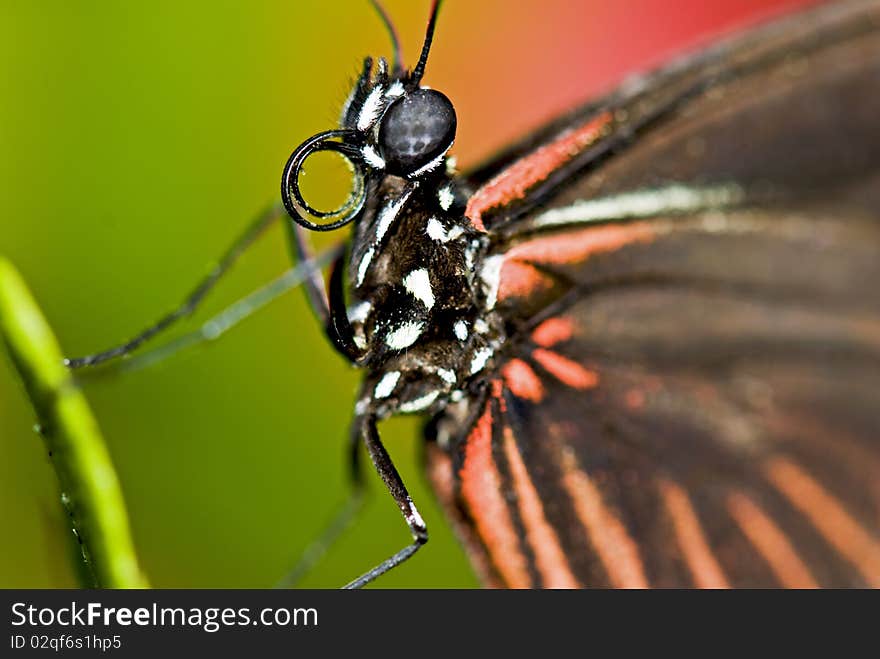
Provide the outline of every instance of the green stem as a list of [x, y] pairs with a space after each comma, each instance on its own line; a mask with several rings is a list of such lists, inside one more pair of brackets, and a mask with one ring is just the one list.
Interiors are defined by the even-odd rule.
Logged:
[[99, 586], [111, 588], [140, 588], [149, 586], [138, 564], [120, 486], [99, 428], [84, 396], [63, 364], [61, 350], [49, 326], [18, 272], [5, 259], [0, 259], [0, 333], [37, 414], [40, 429], [60, 482], [62, 500], [73, 522], [74, 530], [83, 545], [83, 554]]

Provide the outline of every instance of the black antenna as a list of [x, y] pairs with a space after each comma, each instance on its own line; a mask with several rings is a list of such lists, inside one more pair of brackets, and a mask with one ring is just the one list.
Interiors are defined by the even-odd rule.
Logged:
[[418, 86], [424, 74], [428, 56], [431, 46], [441, 0], [434, 0], [431, 11], [429, 22], [427, 27], [425, 39], [419, 59], [410, 77], [410, 81], [414, 86]]
[[394, 55], [393, 68], [393, 73], [394, 77], [398, 77], [401, 73], [403, 68], [403, 60], [401, 47], [397, 32], [388, 14], [378, 0], [371, 0], [371, 3], [383, 22], [389, 34], [391, 40]]

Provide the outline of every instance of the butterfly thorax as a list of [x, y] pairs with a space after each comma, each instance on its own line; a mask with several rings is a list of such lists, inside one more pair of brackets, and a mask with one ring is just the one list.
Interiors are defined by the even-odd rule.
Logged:
[[391, 176], [383, 178], [374, 198], [378, 200], [375, 208], [368, 209], [356, 226], [349, 259], [348, 274], [351, 303], [349, 311], [355, 342], [365, 355], [359, 362], [369, 370], [358, 406], [369, 409], [380, 418], [399, 413], [435, 411], [462, 397], [476, 376], [489, 365], [504, 336], [502, 320], [488, 309], [487, 301], [494, 293], [482, 276], [487, 235], [474, 229], [464, 215], [464, 200], [453, 176], [445, 171], [429, 181], [413, 183]]

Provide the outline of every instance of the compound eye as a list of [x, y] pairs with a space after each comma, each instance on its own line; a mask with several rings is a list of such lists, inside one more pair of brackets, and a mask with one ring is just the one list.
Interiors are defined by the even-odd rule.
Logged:
[[448, 150], [454, 140], [457, 122], [452, 102], [440, 92], [427, 89], [418, 89], [395, 100], [384, 114], [379, 130], [378, 141], [380, 152], [386, 164], [386, 171], [392, 175], [406, 176], [414, 173]]

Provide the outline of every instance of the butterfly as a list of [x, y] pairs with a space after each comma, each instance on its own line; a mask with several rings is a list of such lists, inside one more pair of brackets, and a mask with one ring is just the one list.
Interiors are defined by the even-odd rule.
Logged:
[[[362, 446], [400, 510], [413, 541], [348, 584], [360, 588], [411, 557], [428, 541], [427, 527], [379, 436], [376, 423], [398, 413], [426, 415], [427, 473], [484, 583], [507, 587], [767, 587], [880, 586], [880, 298], [873, 289], [880, 276], [880, 130], [880, 3], [851, 1], [823, 6], [744, 33], [648, 74], [629, 78], [616, 92], [556, 119], [472, 172], [458, 173], [449, 157], [458, 124], [454, 104], [443, 92], [423, 85], [440, 4], [434, 1], [420, 58], [406, 71], [396, 46], [393, 61], [367, 59], [334, 129], [317, 134], [294, 150], [282, 174], [281, 194], [292, 246], [301, 263], [313, 265], [303, 277], [309, 299], [335, 350], [366, 373], [354, 409], [350, 455], [357, 492], [363, 486]], [[330, 212], [311, 206], [299, 186], [307, 159], [327, 150], [345, 158], [353, 172], [350, 198]], [[308, 231], [335, 231], [351, 224], [351, 238], [325, 258], [332, 262], [326, 286], [309, 243]], [[81, 367], [129, 352], [152, 335], [148, 332], [117, 349], [70, 362]], [[267, 214], [229, 253], [216, 277], [273, 217]], [[177, 319], [173, 313], [153, 328], [153, 335]], [[197, 304], [207, 287], [199, 287], [190, 302]]]

